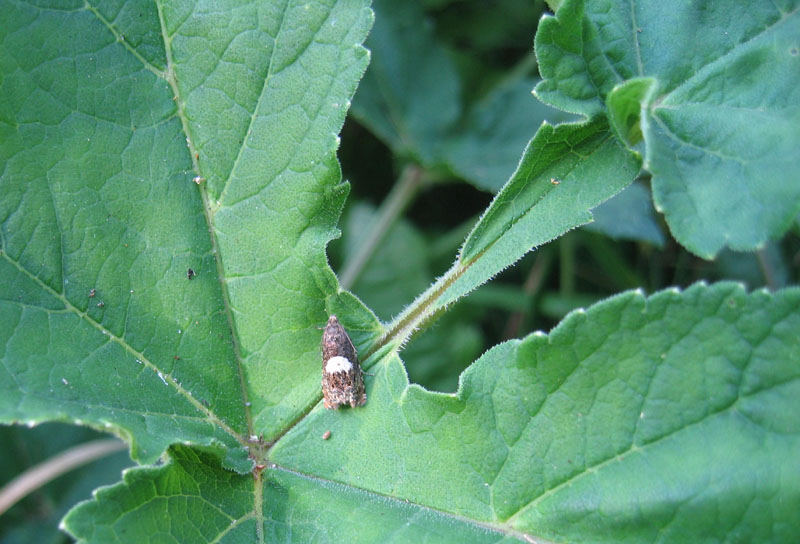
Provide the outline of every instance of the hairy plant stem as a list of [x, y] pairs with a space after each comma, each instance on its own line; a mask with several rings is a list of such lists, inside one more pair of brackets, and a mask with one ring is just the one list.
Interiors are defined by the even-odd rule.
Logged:
[[340, 287], [346, 290], [351, 288], [376, 250], [378, 245], [418, 191], [422, 185], [424, 170], [416, 164], [409, 164], [404, 168], [392, 190], [383, 202], [377, 212], [375, 221], [367, 230], [368, 234], [365, 240], [359, 247], [354, 256], [347, 261], [339, 277]]
[[422, 324], [444, 309], [444, 305], [437, 305], [437, 301], [480, 256], [479, 255], [468, 262], [456, 261], [451, 268], [422, 294], [388, 325], [383, 336], [377, 344], [367, 352], [366, 358], [386, 345], [393, 344], [398, 348], [407, 342], [414, 333], [419, 330]]

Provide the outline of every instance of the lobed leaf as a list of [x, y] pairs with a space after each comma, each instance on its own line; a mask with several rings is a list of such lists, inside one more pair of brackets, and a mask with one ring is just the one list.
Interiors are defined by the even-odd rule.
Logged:
[[[398, 357], [389, 356], [368, 384], [369, 404], [358, 414], [339, 415], [316, 409], [270, 450], [277, 470], [299, 472], [322, 487], [329, 480], [435, 508], [515, 534], [522, 532], [531, 540], [617, 542], [709, 540], [792, 541], [800, 532], [795, 510], [800, 498], [800, 428], [795, 417], [800, 396], [799, 290], [745, 293], [740, 285], [724, 283], [711, 286], [697, 285], [685, 291], [667, 290], [646, 298], [639, 292], [625, 293], [570, 315], [548, 335], [535, 333], [522, 340], [506, 342], [487, 352], [463, 374], [457, 395], [431, 393], [409, 383]], [[333, 434], [327, 442], [319, 438], [327, 429]]]
[[160, 542], [166, 536], [181, 542], [252, 543], [257, 532], [263, 541], [304, 543], [312, 541], [333, 542], [346, 540], [353, 542], [435, 542], [496, 543], [515, 541], [503, 533], [475, 523], [465, 523], [448, 514], [348, 486], [306, 477], [292, 472], [273, 468], [265, 487], [256, 489], [257, 499], [253, 495], [254, 479], [248, 475], [238, 475], [224, 470], [213, 457], [181, 446], [170, 451], [170, 461], [165, 467], [132, 469], [126, 472], [123, 483], [97, 491], [94, 499], [76, 507], [65, 519], [62, 525], [82, 543]]
[[[0, 262], [0, 345], [4, 346], [0, 368], [0, 418], [5, 422], [73, 421], [112, 431], [128, 439], [134, 459], [153, 463], [174, 440], [214, 446], [227, 457], [226, 464], [244, 471], [251, 466], [238, 436], [248, 433], [242, 398], [235, 356], [199, 193], [191, 180], [192, 164], [168, 83], [163, 76], [164, 59], [147, 28], [159, 29], [159, 16], [153, 4], [135, 9], [80, 4], [69, 10], [6, 2], [1, 9], [6, 22], [0, 26], [2, 49], [2, 91], [0, 210], [2, 251]], [[186, 279], [189, 268], [198, 272], [195, 280]]]
[[184, 448], [174, 447], [168, 466], [128, 471], [124, 482], [102, 491], [68, 515], [64, 526], [82, 542], [147, 542], [157, 519], [171, 520], [158, 531], [182, 539], [225, 542], [252, 541], [254, 532], [266, 540], [306, 541], [314, 534], [333, 541], [348, 536], [365, 541], [403, 542], [412, 537], [434, 541], [493, 542], [505, 539], [618, 542], [709, 540], [792, 541], [800, 532], [794, 508], [800, 498], [799, 470], [800, 430], [795, 417], [800, 396], [800, 343], [795, 332], [800, 326], [800, 290], [746, 293], [740, 285], [724, 283], [711, 286], [697, 285], [685, 291], [667, 290], [646, 298], [639, 292], [625, 293], [570, 315], [548, 335], [538, 333], [493, 347], [464, 373], [456, 395], [429, 392], [410, 384], [398, 356], [389, 353], [367, 381], [369, 404], [357, 411], [330, 412], [318, 406], [270, 449], [262, 480], [225, 471], [213, 457]]
[[[324, 247], [339, 234], [335, 226], [349, 188], [341, 183], [341, 173], [335, 155], [338, 137], [351, 97], [369, 59], [361, 45], [373, 19], [366, 0], [331, 1], [320, 3], [252, 4], [235, 9], [197, 14], [181, 25], [172, 43], [186, 60], [185, 66], [176, 60], [175, 71], [180, 95], [186, 97], [187, 130], [196, 146], [202, 173], [208, 170], [207, 220], [218, 248], [218, 277], [229, 300], [230, 325], [234, 329], [241, 369], [237, 387], [245, 389], [253, 433], [272, 439], [319, 400], [319, 330], [329, 313], [338, 313], [338, 283], [325, 258]], [[363, 337], [377, 334], [378, 320], [362, 307], [352, 312], [361, 322], [348, 324], [349, 328], [364, 329]], [[193, 77], [199, 57], [216, 59], [195, 88]], [[226, 29], [217, 39], [216, 28]], [[254, 20], [261, 25], [251, 31]]]
[[687, 0], [665, 3], [611, 0], [583, 4], [583, 0], [563, 1], [555, 17], [543, 18], [535, 40], [543, 82], [536, 87], [536, 95], [547, 103], [568, 111], [590, 116], [606, 112], [612, 120], [618, 136], [632, 146], [644, 137], [644, 167], [653, 174], [652, 185], [656, 208], [663, 212], [675, 238], [690, 250], [709, 259], [725, 247], [741, 250], [760, 248], [768, 238], [783, 234], [800, 211], [800, 185], [795, 174], [800, 171], [800, 90], [800, 42], [800, 4], [795, 0], [773, 3], [727, 1], [701, 4]]
[[224, 9], [179, 3], [138, 5], [76, 4], [70, 9], [5, 3], [2, 8], [2, 86], [0, 206], [2, 253], [0, 257], [0, 309], [2, 355], [0, 417], [5, 422], [71, 421], [113, 431], [130, 441], [134, 460], [152, 464], [171, 443], [190, 443], [215, 448], [236, 471], [249, 471], [253, 464], [246, 454], [253, 435], [275, 436], [319, 400], [318, 326], [332, 310], [347, 309], [357, 343], [376, 335], [377, 320], [351, 297], [338, 295], [338, 286], [324, 256], [324, 245], [338, 233], [334, 226], [348, 187], [341, 184], [335, 150], [348, 102], [368, 60], [361, 43], [371, 23], [371, 13], [362, 0], [309, 4], [243, 4]]

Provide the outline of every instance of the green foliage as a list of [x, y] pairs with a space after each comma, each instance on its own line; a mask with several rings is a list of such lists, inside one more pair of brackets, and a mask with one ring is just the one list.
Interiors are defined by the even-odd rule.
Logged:
[[379, 15], [366, 46], [374, 53], [371, 65], [360, 84], [353, 106], [353, 115], [387, 144], [397, 155], [410, 157], [429, 168], [439, 168], [453, 173], [482, 189], [496, 192], [503, 186], [519, 160], [520, 151], [543, 121], [561, 122], [572, 117], [529, 98], [535, 81], [525, 77], [510, 78], [495, 85], [482, 97], [470, 101], [465, 77], [461, 75], [452, 54], [437, 40], [429, 21], [416, 3], [379, 0], [372, 4]]
[[[117, 483], [121, 471], [132, 464], [126, 450], [99, 459], [91, 464], [73, 471], [69, 476], [56, 479], [10, 509], [0, 517], [0, 544], [28, 543], [63, 544], [70, 541], [67, 535], [58, 530], [59, 523], [64, 516], [78, 501], [85, 500], [96, 487]], [[0, 427], [0, 488], [26, 470], [37, 466], [68, 448], [82, 445], [94, 440], [105, 442], [112, 440], [88, 428], [56, 423], [47, 423], [31, 429], [18, 426]]]
[[[306, 474], [325, 474], [332, 479], [503, 528], [555, 540], [607, 542], [655, 540], [660, 530], [676, 542], [696, 532], [721, 541], [727, 536], [737, 504], [753, 504], [752, 519], [768, 519], [772, 514], [788, 523], [779, 535], [747, 523], [735, 531], [746, 541], [787, 540], [800, 529], [793, 512], [800, 495], [800, 472], [782, 467], [800, 447], [800, 426], [793, 415], [800, 386], [799, 348], [795, 333], [800, 326], [800, 290], [746, 295], [740, 285], [720, 284], [713, 287], [698, 285], [681, 293], [670, 289], [648, 298], [632, 291], [568, 316], [547, 336], [540, 333], [499, 345], [486, 353], [463, 374], [457, 396], [433, 394], [408, 383], [401, 363], [395, 356], [373, 377], [369, 410], [343, 416], [317, 408], [274, 447], [271, 459]], [[730, 513], [731, 519], [720, 526], [717, 509]], [[324, 443], [319, 439], [325, 430], [332, 430], [332, 438]], [[676, 504], [691, 502], [691, 508], [676, 510]], [[648, 524], [634, 522], [640, 514]], [[415, 452], [398, 458], [399, 451]]]
[[[79, 497], [61, 527], [80, 542], [579, 542], [796, 541], [800, 536], [800, 424], [800, 289], [747, 291], [739, 282], [695, 283], [698, 278], [754, 278], [775, 286], [797, 283], [792, 236], [754, 257], [723, 253], [718, 265], [702, 265], [666, 236], [652, 208], [662, 211], [675, 239], [701, 257], [729, 248], [754, 248], [785, 232], [800, 210], [798, 73], [800, 18], [797, 3], [564, 1], [536, 30], [536, 59], [527, 42], [506, 62], [511, 41], [495, 19], [459, 2], [408, 3], [364, 0], [242, 3], [207, 8], [193, 3], [37, 5], [0, 1], [0, 422], [32, 424], [59, 421], [92, 427], [125, 438], [135, 463], [116, 484], [87, 493], [128, 462], [124, 455], [54, 491], [47, 526], [36, 527], [36, 508], [22, 503], [0, 526], [4, 538], [36, 538]], [[367, 405], [330, 412], [321, 406], [319, 328], [332, 313], [346, 326], [366, 369]], [[44, 455], [85, 439], [46, 428], [30, 434], [7, 428], [0, 460], [34, 447]], [[342, 149], [342, 165], [354, 185], [344, 184], [336, 151], [351, 99], [355, 121], [344, 132], [365, 143], [376, 137], [389, 160]], [[544, 8], [505, 0], [517, 34]], [[375, 171], [410, 171], [380, 207], [387, 188]], [[484, 32], [468, 47], [458, 19]], [[24, 465], [1, 472], [4, 484]], [[584, 310], [575, 307], [613, 295]]]
[[544, 81], [536, 87], [537, 96], [550, 105], [588, 116], [604, 113], [606, 106], [619, 136], [633, 146], [644, 136], [644, 166], [653, 176], [653, 193], [657, 208], [663, 212], [675, 238], [696, 254], [710, 259], [724, 247], [746, 250], [762, 247], [767, 238], [782, 235], [800, 211], [800, 186], [796, 178], [800, 163], [796, 145], [800, 137], [800, 91], [796, 82], [800, 67], [800, 18], [798, 2], [754, 3], [735, 0], [702, 4], [688, 0], [667, 3], [599, 1], [566, 0], [556, 16], [544, 19], [536, 36], [536, 49]]

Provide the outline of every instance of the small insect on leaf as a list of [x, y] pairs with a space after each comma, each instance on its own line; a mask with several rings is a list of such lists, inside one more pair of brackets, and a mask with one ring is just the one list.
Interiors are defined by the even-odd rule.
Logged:
[[358, 362], [355, 348], [347, 333], [338, 320], [336, 316], [331, 315], [323, 331], [321, 346], [322, 350], [322, 386], [325, 409], [338, 409], [340, 405], [348, 404], [352, 407], [365, 405], [366, 396], [361, 367]]

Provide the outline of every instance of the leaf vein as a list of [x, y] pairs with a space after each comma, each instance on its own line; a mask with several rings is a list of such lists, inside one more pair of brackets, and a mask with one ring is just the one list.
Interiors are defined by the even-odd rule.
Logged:
[[[639, 444], [635, 444], [635, 433], [631, 433], [631, 440], [629, 446], [625, 449], [588, 467], [584, 470], [566, 479], [525, 504], [513, 515], [506, 522], [511, 522], [525, 511], [536, 507], [538, 503], [589, 474], [595, 473], [611, 463], [623, 460], [628, 455], [642, 450], [647, 447], [651, 447], [711, 419], [727, 413], [741, 413], [736, 409], [736, 405], [741, 399], [752, 397], [784, 384], [780, 383], [772, 384], [747, 394], [741, 394], [741, 378], [748, 365], [739, 370], [740, 376], [740, 383], [735, 396], [730, 402], [716, 410], [705, 414], [696, 420], [668, 432], [648, 442]], [[796, 309], [790, 309], [785, 312], [783, 316], [772, 323], [770, 330], [774, 329], [776, 325], [791, 316]], [[688, 337], [691, 333], [703, 320], [694, 323], [690, 329], [682, 337]], [[722, 297], [719, 303], [721, 308], [726, 298]], [[771, 334], [765, 333], [764, 339], [769, 338]], [[748, 364], [753, 360], [750, 356]], [[765, 429], [772, 433], [772, 429]]]
[[[127, 353], [155, 372], [160, 372], [159, 368], [142, 353], [134, 348], [122, 338], [116, 335], [89, 316], [87, 312], [81, 310], [75, 306], [62, 294], [56, 291], [26, 269], [18, 262], [8, 256], [7, 252], [3, 251], [2, 256], [20, 272], [28, 277], [42, 289], [62, 303], [67, 310], [108, 338], [108, 340], [116, 343]], [[204, 419], [219, 427], [238, 441], [242, 445], [247, 446], [246, 440], [210, 410], [197, 400], [173, 378], [165, 382], [173, 388], [200, 412], [204, 414]]]

